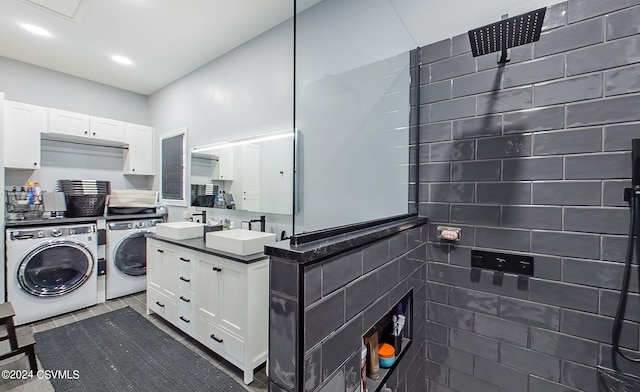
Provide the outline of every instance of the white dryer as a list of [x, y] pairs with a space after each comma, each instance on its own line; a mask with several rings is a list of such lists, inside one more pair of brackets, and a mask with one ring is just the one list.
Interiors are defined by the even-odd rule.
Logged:
[[95, 223], [55, 227], [16, 228], [6, 229], [7, 300], [12, 303], [15, 312], [14, 323], [19, 325], [58, 315], [97, 304], [97, 236]]
[[155, 232], [155, 225], [164, 221], [158, 218], [152, 219], [143, 219], [132, 221], [111, 221], [107, 223], [106, 240], [106, 255], [107, 259], [106, 270], [106, 299], [112, 299], [146, 290], [146, 241], [145, 234]]

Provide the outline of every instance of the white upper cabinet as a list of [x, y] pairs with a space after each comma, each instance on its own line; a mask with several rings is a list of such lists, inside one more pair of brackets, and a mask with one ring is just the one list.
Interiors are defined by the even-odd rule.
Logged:
[[125, 138], [125, 129], [124, 122], [121, 121], [92, 116], [90, 116], [90, 126], [89, 130], [91, 135], [90, 136], [97, 139], [123, 143]]
[[90, 116], [88, 115], [50, 108], [49, 111], [49, 125], [48, 132], [52, 134], [56, 134], [74, 136], [82, 136], [89, 137]]
[[154, 128], [141, 125], [125, 123], [125, 142], [129, 145], [125, 161], [124, 173], [130, 175], [154, 175]]
[[119, 144], [124, 144], [124, 123], [121, 121], [86, 115], [84, 114], [49, 108], [49, 124], [48, 131], [52, 136], [57, 135], [69, 137], [74, 139], [81, 138], [95, 139], [95, 143], [104, 142]]
[[234, 180], [234, 164], [233, 160], [234, 156], [234, 152], [233, 147], [227, 147], [219, 149], [219, 159], [217, 165], [217, 170], [214, 169], [214, 179], [225, 180]]
[[10, 101], [4, 101], [4, 166], [8, 168], [27, 169], [40, 169], [40, 133], [47, 130], [47, 108], [33, 105]]

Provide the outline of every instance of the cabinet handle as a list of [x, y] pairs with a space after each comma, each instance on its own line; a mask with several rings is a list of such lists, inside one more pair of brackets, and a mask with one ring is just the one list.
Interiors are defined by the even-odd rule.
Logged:
[[156, 301], [156, 303], [159, 307], [164, 308], [165, 306], [166, 305], [162, 304], [158, 301]]
[[88, 131], [84, 131], [84, 134], [87, 135], [88, 135]]
[[94, 136], [97, 134], [94, 132], [91, 134]]
[[182, 257], [178, 258], [182, 261], [186, 262], [190, 262], [190, 259], [186, 259]]
[[157, 249], [157, 252], [160, 253], [164, 253], [164, 251], [160, 249]]
[[183, 297], [185, 296], [180, 296], [179, 298], [185, 302], [189, 303], [190, 301], [190, 299]]
[[135, 169], [133, 167], [132, 172], [135, 172]]
[[179, 279], [185, 282], [189, 283], [190, 281], [190, 279], [185, 278], [181, 276]]
[[218, 342], [219, 343], [223, 343], [223, 339], [220, 339], [216, 337], [215, 336], [213, 333], [211, 336], [210, 334], [210, 338]]
[[184, 322], [186, 323], [190, 323], [190, 320], [187, 319], [182, 316], [178, 317]]
[[222, 271], [221, 269], [217, 267], [213, 267], [212, 270], [217, 272], [221, 272]]
[[36, 162], [34, 162], [34, 166], [37, 166], [39, 164]]

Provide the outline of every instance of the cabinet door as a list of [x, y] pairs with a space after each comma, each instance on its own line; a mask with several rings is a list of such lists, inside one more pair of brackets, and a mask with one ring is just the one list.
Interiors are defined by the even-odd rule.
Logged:
[[91, 116], [90, 119], [90, 136], [97, 139], [120, 143], [124, 143], [124, 123], [121, 121], [108, 119], [99, 117]]
[[246, 337], [246, 308], [247, 304], [246, 283], [246, 272], [244, 264], [219, 258], [220, 289], [219, 310], [219, 317], [218, 324], [222, 327], [242, 337]]
[[147, 126], [132, 124], [126, 124], [125, 128], [126, 134], [126, 141], [129, 146], [125, 164], [125, 174], [140, 175], [154, 175], [153, 164], [153, 155], [154, 135], [153, 128]]
[[233, 180], [234, 176], [233, 172], [234, 168], [233, 155], [233, 147], [228, 147], [226, 148], [221, 148], [220, 151], [218, 164], [219, 168], [219, 178], [222, 180]]
[[49, 133], [73, 136], [84, 136], [89, 137], [90, 120], [90, 116], [82, 114], [55, 109], [50, 108], [48, 112], [49, 128], [48, 126]]
[[147, 287], [162, 292], [163, 290], [163, 267], [164, 251], [158, 242], [153, 240], [147, 239], [147, 261], [146, 263], [147, 267], [146, 271], [147, 279]]
[[40, 133], [47, 130], [47, 108], [16, 102], [8, 101], [4, 101], [4, 166], [8, 168], [29, 169], [40, 169]]
[[241, 209], [252, 211], [261, 211], [261, 163], [260, 146], [255, 144], [252, 144], [243, 146], [242, 151], [242, 199], [243, 197]]
[[220, 270], [216, 256], [206, 255], [198, 259], [198, 271], [196, 275], [198, 280], [197, 289], [197, 316], [204, 318], [214, 323], [218, 323], [218, 311]]

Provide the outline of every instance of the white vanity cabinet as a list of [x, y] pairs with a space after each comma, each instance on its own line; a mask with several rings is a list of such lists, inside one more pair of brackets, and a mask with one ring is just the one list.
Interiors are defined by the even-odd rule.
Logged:
[[128, 145], [128, 149], [125, 161], [124, 173], [128, 175], [154, 175], [154, 168], [153, 163], [154, 153], [154, 129], [148, 126], [126, 123], [125, 126], [125, 141]]
[[268, 351], [269, 271], [268, 259], [246, 263], [204, 252], [197, 251], [175, 244], [148, 238], [147, 243], [147, 310], [158, 314], [224, 358], [244, 372], [244, 382], [248, 384], [253, 381], [253, 370], [267, 360]]
[[40, 169], [40, 133], [47, 130], [47, 108], [38, 106], [5, 100], [4, 103], [4, 136], [3, 140], [4, 150], [4, 165], [7, 168], [26, 169]]

